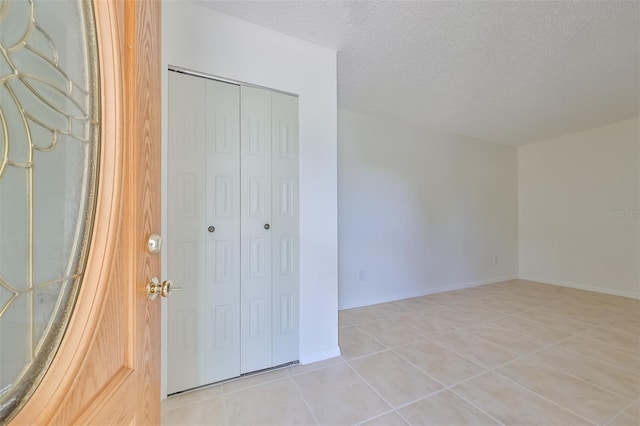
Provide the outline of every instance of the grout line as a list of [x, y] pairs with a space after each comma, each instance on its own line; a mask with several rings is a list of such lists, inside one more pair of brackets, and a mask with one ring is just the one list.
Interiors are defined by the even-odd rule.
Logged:
[[314, 412], [306, 399], [300, 389], [294, 378], [294, 376], [290, 376], [290, 378], [296, 390], [300, 396], [307, 409], [313, 418], [316, 425], [319, 425], [320, 423], [316, 417], [315, 413]]
[[610, 423], [616, 419], [631, 407], [636, 403], [640, 402], [640, 397], [635, 397], [637, 398], [633, 399], [630, 403], [625, 406], [617, 413], [604, 423], [605, 426], [609, 425]]
[[514, 384], [528, 392], [541, 398], [562, 409], [563, 410], [568, 412], [584, 420], [593, 425], [597, 425], [597, 422], [592, 421], [568, 408], [563, 406], [544, 396], [539, 394], [523, 385], [497, 372], [493, 372], [493, 373], [506, 380]]
[[453, 394], [457, 396], [465, 402], [472, 406], [499, 424], [503, 426], [505, 426], [505, 424], [477, 405], [474, 402], [467, 399], [453, 389], [449, 389]]
[[[579, 355], [597, 362], [629, 372], [639, 375], [640, 374], [639, 370], [635, 370], [618, 365], [605, 361], [601, 360], [590, 355], [585, 354], [576, 350], [563, 346], [558, 346], [562, 349]], [[599, 342], [594, 340], [594, 343], [601, 343]], [[582, 336], [580, 336], [586, 338], [588, 337]], [[603, 344], [609, 346], [609, 345]], [[640, 359], [639, 362], [640, 365]], [[572, 336], [575, 337], [577, 336]], [[565, 339], [568, 340], [570, 339]]]
[[392, 404], [377, 391], [357, 370], [347, 362], [346, 364], [364, 383], [386, 403], [392, 410], [395, 409]]
[[536, 363], [541, 364], [551, 369], [578, 380], [584, 383], [590, 384], [594, 387], [618, 397], [625, 400], [633, 400], [636, 396], [631, 396], [625, 395], [604, 387], [587, 379], [588, 378], [582, 378], [564, 370], [560, 368], [554, 366], [546, 362], [535, 359], [530, 360]]

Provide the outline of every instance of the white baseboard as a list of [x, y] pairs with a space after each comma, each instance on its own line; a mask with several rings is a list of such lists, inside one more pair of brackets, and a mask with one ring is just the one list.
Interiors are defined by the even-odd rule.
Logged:
[[640, 288], [635, 292], [623, 291], [612, 289], [606, 287], [583, 285], [564, 281], [547, 279], [538, 277], [534, 277], [521, 275], [519, 279], [527, 280], [550, 285], [554, 285], [588, 291], [591, 291], [606, 294], [631, 298], [640, 299]]
[[341, 355], [340, 346], [334, 348], [326, 350], [311, 353], [307, 354], [302, 354], [300, 357], [300, 364], [304, 365], [313, 363], [340, 356]]
[[426, 288], [389, 295], [365, 298], [359, 300], [357, 304], [345, 305], [340, 305], [339, 310], [372, 305], [423, 296], [432, 294], [468, 288], [504, 281], [511, 280], [520, 278], [517, 274], [512, 275], [501, 276], [480, 280]]

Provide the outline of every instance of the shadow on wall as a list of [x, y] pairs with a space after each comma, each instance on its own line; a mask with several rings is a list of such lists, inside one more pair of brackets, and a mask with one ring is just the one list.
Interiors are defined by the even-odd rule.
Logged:
[[452, 287], [517, 274], [517, 152], [515, 147], [485, 142], [407, 126], [399, 122], [340, 110], [338, 127], [339, 303], [341, 308], [359, 306], [439, 291]]

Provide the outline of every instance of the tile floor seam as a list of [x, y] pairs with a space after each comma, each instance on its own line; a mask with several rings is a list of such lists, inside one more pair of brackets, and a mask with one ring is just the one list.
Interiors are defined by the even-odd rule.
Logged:
[[[505, 424], [494, 417], [489, 413], [473, 402], [467, 399], [462, 395], [457, 392], [452, 388], [450, 391], [461, 399], [481, 412], [493, 420], [500, 425], [505, 426]], [[486, 374], [486, 371], [485, 373], [482, 374]]]
[[568, 408], [540, 394], [520, 383], [508, 377], [503, 375], [496, 371], [493, 371], [493, 374], [495, 374], [502, 378], [535, 395], [564, 410], [594, 425], [600, 424], [596, 421], [589, 419], [584, 416], [579, 414]]
[[227, 399], [226, 395], [222, 394], [223, 399], [222, 404], [223, 404], [223, 408], [224, 412], [223, 411], [224, 425], [226, 426], [230, 425], [228, 409], [227, 404]]
[[391, 409], [387, 411], [382, 413], [358, 422], [354, 424], [357, 426], [363, 425], [364, 424], [368, 422], [392, 413], [397, 412], [395, 411], [397, 410], [392, 407]]
[[[603, 387], [598, 384], [577, 376], [571, 373], [564, 370], [551, 365], [543, 361], [540, 361], [536, 359], [531, 358], [527, 356], [533, 362], [541, 364], [553, 370], [557, 371], [580, 381], [588, 384], [601, 390], [628, 401], [630, 397], [628, 395], [624, 395]], [[632, 401], [636, 396], [631, 397]]]
[[265, 381], [257, 384], [251, 385], [238, 389], [226, 392], [223, 391], [223, 396], [232, 395], [247, 390], [253, 389], [260, 386], [279, 381], [285, 379], [293, 377], [291, 376], [284, 376], [286, 377], [281, 377], [270, 380]]
[[636, 403], [640, 403], [640, 396], [638, 396], [625, 406], [618, 412], [610, 418], [604, 423], [603, 422], [603, 426], [607, 426], [618, 417], [622, 415], [622, 414]]
[[371, 334], [357, 326], [360, 331], [365, 334], [372, 339], [381, 345], [385, 348], [385, 350], [389, 349], [388, 346], [383, 343]]
[[379, 392], [352, 366], [347, 362], [346, 363], [357, 376], [376, 394], [392, 409], [396, 408]]
[[[519, 319], [537, 326], [547, 328], [564, 333], [573, 334], [574, 332], [569, 331], [560, 329], [558, 328], [549, 326], [535, 321], [536, 320], [531, 320], [524, 318], [517, 318]], [[499, 324], [495, 324], [501, 327], [506, 328], [513, 331], [518, 331]], [[575, 333], [581, 333], [587, 330], [582, 330], [578, 332]], [[535, 336], [528, 335], [528, 336], [533, 337]]]
[[[628, 352], [632, 352], [630, 350], [625, 347], [606, 342], [596, 337], [587, 336], [583, 336], [585, 337], [598, 342], [615, 348], [624, 350]], [[602, 328], [600, 327], [594, 326], [594, 328], [588, 330], [584, 330], [585, 333], [589, 331], [591, 331], [595, 328]], [[640, 351], [638, 351], [638, 355], [640, 358]], [[620, 330], [615, 330], [618, 331]]]
[[[321, 370], [337, 365], [341, 363], [345, 363], [346, 361], [342, 356], [338, 356], [341, 360], [333, 363], [316, 368], [313, 368], [307, 371], [305, 371], [298, 373], [293, 373], [289, 372], [292, 378], [297, 376]], [[302, 366], [307, 365], [313, 365], [313, 363], [311, 364], [297, 364]], [[332, 358], [328, 359], [331, 360]], [[323, 360], [326, 361], [328, 360]]]
[[[392, 350], [394, 353], [413, 366], [443, 386], [443, 389], [448, 389], [470, 380], [474, 378], [478, 377], [490, 371], [486, 368], [478, 365], [478, 367], [484, 370], [480, 373], [474, 375], [470, 378], [464, 379], [457, 382], [451, 385], [447, 385], [433, 376], [429, 373], [412, 362], [400, 354]], [[450, 351], [454, 353], [456, 352]], [[444, 349], [448, 350], [447, 348]], [[431, 343], [434, 344], [436, 343]]]
[[406, 424], [411, 426], [413, 424], [398, 410], [400, 409], [396, 409], [395, 411], [398, 416], [403, 419], [406, 423]]
[[[615, 367], [633, 373], [640, 374], [640, 367], [638, 370], [634, 370], [602, 360], [596, 358], [578, 351], [564, 346], [559, 347], [563, 349], [582, 356], [590, 359], [607, 365], [611, 367]], [[638, 359], [639, 368], [640, 366], [640, 356]], [[603, 345], [608, 346], [612, 346], [605, 343], [602, 343]], [[593, 341], [594, 339], [590, 339], [585, 336], [581, 336]], [[579, 335], [575, 335], [571, 337], [580, 337]], [[600, 344], [601, 342], [597, 341], [593, 342]], [[565, 340], [556, 343], [558, 344]], [[566, 341], [570, 339], [565, 339]]]
[[[316, 425], [320, 425], [320, 423], [316, 417], [316, 416], [314, 412], [299, 388], [297, 383], [294, 379], [292, 375], [290, 378], [296, 390], [300, 396], [305, 406], [313, 418]], [[317, 370], [312, 370], [315, 371]]]

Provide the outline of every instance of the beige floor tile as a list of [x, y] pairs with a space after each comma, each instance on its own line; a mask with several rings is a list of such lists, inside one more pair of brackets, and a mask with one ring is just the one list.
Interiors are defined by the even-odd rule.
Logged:
[[389, 319], [385, 319], [360, 325], [359, 328], [386, 346], [391, 347], [397, 346], [421, 339], [421, 336], [399, 322]]
[[598, 424], [603, 424], [627, 405], [630, 401], [560, 372], [530, 359], [522, 359], [500, 368], [496, 372], [526, 387], [532, 391]]
[[388, 411], [392, 408], [379, 396], [346, 364], [340, 364], [296, 376], [293, 379], [315, 417], [320, 424], [329, 424], [333, 425], [352, 424], [366, 420]]
[[640, 333], [635, 335], [634, 334], [630, 334], [616, 330], [601, 328], [594, 328], [584, 332], [582, 336], [603, 342], [626, 350], [635, 353], [636, 355], [640, 355]]
[[379, 318], [387, 317], [392, 318], [413, 312], [415, 311], [403, 304], [394, 302], [389, 302], [387, 303], [379, 304], [371, 306], [379, 316]]
[[622, 319], [617, 319], [606, 322], [608, 323], [602, 325], [603, 328], [613, 330], [630, 334], [636, 336], [640, 334], [640, 320]]
[[562, 371], [607, 390], [629, 398], [634, 398], [640, 396], [640, 373], [636, 373], [624, 370], [618, 368], [564, 349], [558, 346], [554, 346], [531, 355], [530, 358]]
[[436, 305], [428, 300], [425, 296], [413, 298], [396, 301], [395, 303], [408, 309], [414, 311], [421, 311], [431, 309]]
[[494, 368], [516, 358], [519, 354], [475, 336], [471, 332], [464, 330], [437, 337], [431, 340], [431, 341], [447, 348], [469, 360], [477, 364], [486, 368]]
[[287, 368], [282, 368], [280, 369], [243, 377], [232, 381], [226, 382], [222, 384], [222, 389], [224, 393], [229, 393], [276, 380], [289, 376], [290, 374]]
[[546, 307], [545, 309], [565, 315], [570, 318], [596, 326], [598, 326], [607, 321], [615, 319], [615, 316], [605, 310], [603, 310], [596, 304], [588, 304], [575, 300], [564, 303], [560, 303]]
[[423, 337], [428, 338], [453, 331], [453, 328], [441, 322], [431, 314], [426, 312], [418, 312], [411, 314], [395, 318], [395, 321], [409, 328]]
[[291, 379], [287, 378], [255, 387], [231, 394], [225, 397], [227, 425], [310, 425], [316, 423]]
[[399, 406], [430, 394], [442, 388], [441, 385], [396, 354], [390, 351], [387, 351], [350, 361], [349, 363], [371, 386], [377, 392], [393, 407]]
[[510, 304], [500, 300], [495, 299], [491, 297], [487, 297], [485, 298], [474, 299], [467, 302], [468, 303], [477, 305], [487, 309], [495, 311], [505, 315], [509, 315], [517, 313], [522, 312], [522, 309], [516, 307]]
[[455, 394], [449, 391], [444, 391], [435, 395], [399, 409], [400, 414], [413, 425], [432, 425], [436, 426], [449, 425], [455, 426], [472, 425], [480, 426], [485, 425], [497, 425], [499, 424], [484, 413], [465, 401]]
[[473, 303], [469, 302], [462, 303], [449, 306], [454, 311], [459, 312], [473, 319], [476, 323], [484, 321], [496, 319], [504, 316], [505, 315], [494, 310], [488, 309]]
[[226, 425], [225, 412], [225, 406], [224, 397], [217, 397], [208, 399], [195, 403], [179, 407], [171, 410], [163, 411], [162, 416], [162, 425], [170, 426], [177, 425], [183, 426], [186, 425], [192, 426], [209, 425]]
[[464, 290], [456, 290], [447, 292], [432, 294], [424, 297], [429, 301], [433, 303], [444, 305], [449, 305], [453, 304], [466, 302], [472, 299], [478, 298], [477, 296], [468, 292]]
[[350, 311], [352, 310], [340, 310], [338, 313], [338, 320], [339, 326], [340, 328], [345, 327], [354, 326], [358, 324], [357, 319], [355, 315]]
[[640, 400], [636, 400], [632, 405], [628, 407], [611, 421], [606, 426], [640, 426]]
[[571, 336], [571, 333], [554, 328], [549, 327], [530, 321], [521, 318], [511, 317], [493, 320], [490, 324], [495, 324], [522, 334], [527, 336], [537, 341], [546, 345], [554, 343], [567, 338]]
[[365, 426], [404, 426], [409, 424], [399, 415], [395, 412], [391, 412], [384, 415], [380, 416], [368, 421], [360, 424]]
[[505, 425], [542, 425], [567, 426], [586, 425], [590, 423], [540, 397], [510, 381], [492, 373], [488, 373], [477, 378], [454, 387], [453, 391], [460, 396]]
[[321, 369], [334, 365], [344, 363], [344, 359], [340, 356], [317, 362], [308, 364], [299, 364], [288, 367], [289, 372], [291, 376], [302, 374]]
[[535, 322], [543, 325], [553, 327], [571, 333], [578, 333], [594, 327], [593, 325], [573, 319], [568, 315], [545, 308], [541, 308], [520, 313], [510, 318], [520, 318]]
[[549, 301], [515, 294], [503, 294], [501, 295], [492, 296], [493, 300], [507, 304], [508, 304], [522, 311], [530, 309], [535, 308], [549, 304]]
[[477, 375], [485, 371], [485, 369], [459, 356], [453, 352], [443, 347], [433, 343], [425, 342], [417, 342], [394, 349], [395, 352], [446, 386], [450, 386]]
[[168, 398], [162, 402], [162, 406], [163, 410], [170, 410], [178, 407], [208, 399], [222, 394], [222, 385], [216, 385], [176, 395]]
[[520, 333], [504, 328], [484, 323], [467, 330], [474, 335], [510, 350], [524, 355], [542, 348], [544, 345]]
[[562, 347], [596, 359], [606, 363], [610, 364], [635, 372], [640, 372], [640, 358], [635, 354], [626, 350], [601, 343], [601, 342], [580, 336], [576, 336], [557, 344]]
[[347, 326], [356, 325], [364, 323], [378, 320], [383, 318], [373, 306], [366, 306], [364, 307], [356, 308], [344, 310], [339, 311], [339, 322], [341, 322], [341, 326]]
[[361, 356], [370, 354], [384, 350], [386, 347], [362, 331], [357, 327], [344, 327], [339, 330], [339, 343], [342, 357], [345, 359], [350, 359]]
[[434, 312], [424, 312], [432, 321], [436, 321], [444, 325], [455, 329], [462, 328], [466, 328], [478, 324], [478, 321], [474, 318], [446, 307]]

